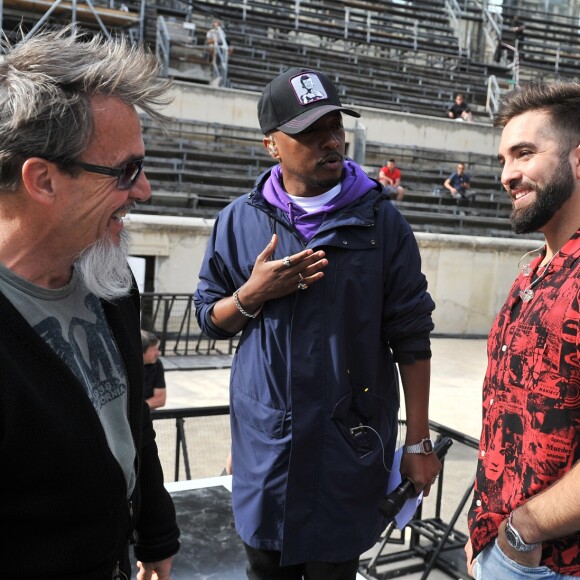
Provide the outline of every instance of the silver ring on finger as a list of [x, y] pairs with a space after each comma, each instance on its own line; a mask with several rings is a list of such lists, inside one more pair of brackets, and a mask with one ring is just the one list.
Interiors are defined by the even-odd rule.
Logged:
[[302, 274], [300, 273], [298, 273], [299, 279], [299, 281], [303, 281], [304, 278]]
[[298, 289], [303, 290], [304, 290], [308, 289], [308, 285], [303, 282], [299, 282], [298, 287]]
[[289, 256], [285, 256], [282, 261], [285, 267], [290, 267], [291, 265], [291, 260]]

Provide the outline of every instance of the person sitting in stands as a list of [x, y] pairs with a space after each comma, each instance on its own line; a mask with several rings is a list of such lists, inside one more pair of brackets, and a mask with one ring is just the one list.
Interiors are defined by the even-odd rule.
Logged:
[[144, 397], [151, 410], [165, 406], [166, 401], [166, 387], [163, 364], [159, 358], [160, 353], [159, 344], [159, 338], [152, 332], [141, 330], [141, 335], [143, 352], [144, 372]]
[[465, 171], [465, 163], [458, 163], [456, 171], [450, 174], [444, 183], [444, 187], [448, 190], [453, 198], [456, 199], [458, 205], [462, 205], [469, 200], [467, 196], [467, 191], [470, 187], [470, 176]]
[[448, 112], [448, 117], [455, 120], [470, 122], [472, 121], [472, 113], [470, 109], [468, 104], [465, 102], [463, 94], [457, 94], [455, 98], [454, 103], [449, 107]]
[[405, 190], [400, 184], [401, 180], [401, 171], [396, 167], [394, 159], [389, 159], [386, 165], [380, 170], [378, 179], [383, 186], [386, 193], [390, 195], [396, 195], [396, 200], [399, 201], [403, 200], [404, 196]]

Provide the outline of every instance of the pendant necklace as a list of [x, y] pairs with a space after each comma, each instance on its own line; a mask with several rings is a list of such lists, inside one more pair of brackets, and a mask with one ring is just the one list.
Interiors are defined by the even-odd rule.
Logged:
[[[532, 300], [534, 296], [534, 292], [533, 288], [542, 280], [544, 279], [552, 262], [561, 250], [558, 250], [543, 268], [542, 273], [523, 290], [520, 289], [519, 296], [524, 304]], [[518, 265], [525, 276], [531, 275], [532, 271], [529, 264], [522, 266], [519, 265], [525, 257], [544, 248], [542, 247], [527, 253], [523, 256]], [[541, 268], [538, 265], [538, 270]]]
[[[540, 252], [546, 247], [544, 243], [543, 245], [538, 248], [532, 250], [525, 253], [519, 261], [518, 264], [518, 268], [524, 276], [530, 276], [532, 272], [530, 265], [531, 261], [535, 258], [535, 254]], [[530, 258], [527, 262], [523, 264], [522, 263], [526, 258]]]

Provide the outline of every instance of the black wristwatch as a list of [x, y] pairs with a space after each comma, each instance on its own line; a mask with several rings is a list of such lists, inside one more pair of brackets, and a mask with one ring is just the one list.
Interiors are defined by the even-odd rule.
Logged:
[[422, 454], [427, 455], [433, 453], [434, 449], [432, 440], [428, 438], [424, 438], [419, 443], [411, 445], [405, 446], [403, 448], [404, 453], [417, 454]]
[[522, 552], [529, 552], [533, 550], [540, 545], [540, 543], [528, 544], [523, 540], [520, 534], [513, 525], [512, 520], [513, 516], [513, 512], [511, 512], [507, 521], [505, 531], [507, 541], [510, 546], [517, 551]]

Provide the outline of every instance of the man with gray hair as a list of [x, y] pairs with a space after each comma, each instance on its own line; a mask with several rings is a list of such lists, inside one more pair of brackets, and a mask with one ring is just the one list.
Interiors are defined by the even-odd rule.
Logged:
[[45, 31], [10, 47], [0, 57], [0, 316], [0, 463], [2, 467], [0, 517], [3, 577], [88, 580], [130, 577], [129, 544], [134, 542], [140, 580], [168, 580], [173, 556], [180, 549], [174, 506], [165, 488], [148, 407], [144, 404], [139, 294], [126, 260], [127, 242], [122, 219], [135, 204], [150, 198], [150, 187], [143, 171], [144, 146], [136, 107], [162, 121], [155, 107], [166, 103], [167, 82], [158, 78], [158, 64], [153, 55], [125, 40], [88, 39], [70, 27], [59, 31]]

